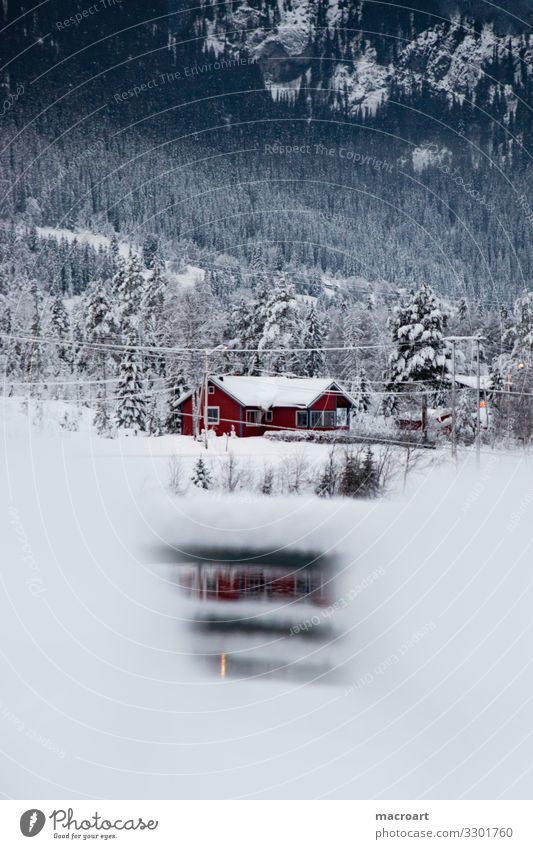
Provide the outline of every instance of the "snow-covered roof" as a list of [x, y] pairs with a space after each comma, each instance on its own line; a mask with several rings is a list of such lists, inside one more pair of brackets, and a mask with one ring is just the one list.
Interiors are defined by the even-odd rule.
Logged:
[[[468, 375], [456, 374], [455, 379], [456, 383], [466, 387], [477, 388], [477, 376], [473, 375]], [[492, 388], [492, 381], [490, 375], [480, 375], [480, 388], [483, 390], [488, 390]]]
[[[216, 375], [210, 375], [209, 379], [212, 384], [216, 385], [245, 407], [255, 407], [265, 410], [275, 407], [294, 407], [307, 408], [323, 394], [334, 386], [353, 403], [356, 403], [343, 388], [335, 381], [330, 378], [295, 378], [280, 376]], [[178, 403], [182, 403], [191, 393], [187, 393], [179, 399]]]

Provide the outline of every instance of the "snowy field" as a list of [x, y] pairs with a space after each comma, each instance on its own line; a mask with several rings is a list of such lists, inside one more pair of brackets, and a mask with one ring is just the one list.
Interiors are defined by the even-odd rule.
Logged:
[[[479, 472], [467, 452], [456, 469], [438, 462], [411, 476], [407, 490], [382, 501], [324, 500], [309, 494], [281, 497], [205, 494], [188, 489], [183, 497], [168, 490], [169, 461], [178, 453], [190, 464], [203, 449], [185, 437], [100, 439], [84, 424], [77, 432], [58, 431], [54, 416], [46, 416], [38, 429], [11, 399], [0, 406], [2, 556], [0, 740], [3, 796], [18, 798], [455, 798], [531, 798], [533, 776], [531, 621], [531, 518], [533, 495], [531, 460], [521, 453], [502, 455], [484, 452]], [[198, 546], [332, 554], [337, 572], [331, 645], [306, 644], [309, 654], [324, 650], [337, 666], [335, 679], [302, 680], [289, 674], [293, 658], [287, 653], [288, 675], [270, 679], [219, 677], [195, 658], [188, 622], [192, 604], [179, 593], [157, 551], [186, 552]], [[234, 441], [234, 451], [253, 464], [286, 462], [294, 447], [252, 438]], [[306, 445], [310, 463], [322, 462], [328, 449]], [[265, 644], [244, 646], [241, 651], [275, 650], [273, 637], [265, 636]], [[224, 439], [209, 448], [214, 461], [225, 453]]]

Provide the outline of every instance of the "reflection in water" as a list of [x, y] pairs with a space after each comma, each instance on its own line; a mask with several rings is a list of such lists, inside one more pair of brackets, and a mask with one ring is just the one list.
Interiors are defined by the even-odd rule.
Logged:
[[299, 568], [288, 572], [286, 567], [268, 565], [244, 564], [229, 566], [224, 563], [199, 563], [194, 566], [184, 568], [180, 576], [180, 584], [183, 590], [191, 596], [202, 600], [235, 601], [257, 600], [268, 601], [286, 598], [297, 600], [305, 600], [312, 604], [325, 606], [330, 603], [328, 590], [329, 576], [320, 568], [313, 569]]
[[333, 626], [332, 603], [334, 599], [333, 564], [317, 554], [292, 555], [285, 553], [276, 559], [253, 554], [232, 557], [230, 552], [211, 554], [198, 552], [198, 556], [173, 567], [174, 580], [188, 600], [194, 655], [221, 679], [263, 678], [268, 677], [326, 681], [335, 676], [335, 653], [338, 647], [338, 639]]

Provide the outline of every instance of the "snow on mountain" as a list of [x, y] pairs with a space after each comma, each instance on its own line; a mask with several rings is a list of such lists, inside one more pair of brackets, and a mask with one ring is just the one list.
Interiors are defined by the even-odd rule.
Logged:
[[346, 94], [347, 104], [351, 113], [361, 112], [374, 115], [378, 109], [389, 96], [391, 73], [390, 69], [378, 63], [375, 49], [369, 47], [354, 61], [353, 65], [338, 65], [332, 77], [331, 87], [341, 95]]
[[[390, 98], [393, 87], [404, 95], [419, 94], [423, 89], [432, 95], [445, 94], [450, 104], [475, 96], [476, 89], [484, 79], [487, 84], [487, 97], [492, 99], [500, 91], [512, 110], [516, 106], [510, 83], [493, 78], [495, 62], [504, 67], [511, 65], [514, 85], [525, 87], [533, 69], [533, 48], [526, 34], [505, 35], [497, 33], [492, 22], [480, 24], [453, 14], [448, 22], [437, 17], [437, 23], [406, 38], [402, 28], [383, 35], [381, 45], [395, 45], [395, 55], [392, 61], [379, 60], [376, 47], [380, 42], [378, 33], [361, 30], [365, 5], [361, 2], [348, 9], [336, 0], [330, 0], [326, 9], [316, 0], [280, 0], [275, 4], [266, 4], [260, 12], [243, 3], [209, 25], [205, 49], [213, 49], [218, 56], [222, 48], [234, 53], [243, 52], [257, 60], [265, 85], [276, 100], [283, 91], [296, 92], [309, 68], [317, 69], [314, 57], [328, 56], [328, 61], [320, 64], [320, 86], [337, 94], [333, 105], [345, 107], [352, 114], [373, 114]], [[335, 52], [331, 62], [331, 46], [334, 42]]]

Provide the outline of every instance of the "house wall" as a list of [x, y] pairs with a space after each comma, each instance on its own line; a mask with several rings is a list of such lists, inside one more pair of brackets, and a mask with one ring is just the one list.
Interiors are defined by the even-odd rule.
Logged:
[[[220, 388], [214, 385], [214, 392], [208, 395], [208, 405], [219, 407], [219, 415], [220, 421], [218, 425], [211, 425], [210, 429], [220, 436], [230, 432], [233, 424], [237, 436], [247, 437], [263, 435], [267, 431], [276, 429], [295, 429], [297, 408], [289, 407], [279, 407], [272, 410], [272, 422], [257, 426], [246, 423], [246, 409], [251, 410], [259, 408], [243, 408]], [[325, 393], [312, 405], [311, 410], [320, 411], [334, 411], [338, 407], [349, 407], [348, 401], [338, 396], [334, 393]], [[193, 435], [192, 398], [188, 398], [182, 405], [182, 434], [187, 435]], [[200, 421], [200, 430], [204, 428], [203, 411], [203, 397]], [[314, 428], [318, 430], [327, 430], [330, 428]]]
[[[234, 425], [237, 436], [241, 435], [240, 430], [241, 409], [239, 404], [230, 397], [218, 387], [211, 384], [214, 389], [213, 393], [208, 394], [208, 407], [219, 407], [219, 424], [215, 425], [210, 425], [210, 430], [214, 430], [218, 436], [231, 432], [232, 425]], [[188, 398], [182, 405], [182, 433], [185, 435], [193, 435], [194, 425], [192, 414], [192, 398]], [[199, 426], [201, 431], [204, 427], [204, 399], [202, 392], [201, 405], [201, 412]]]

